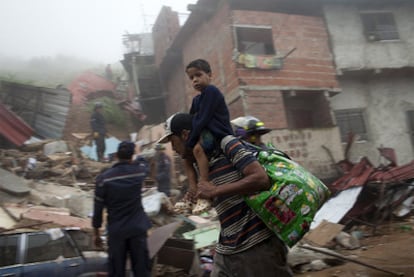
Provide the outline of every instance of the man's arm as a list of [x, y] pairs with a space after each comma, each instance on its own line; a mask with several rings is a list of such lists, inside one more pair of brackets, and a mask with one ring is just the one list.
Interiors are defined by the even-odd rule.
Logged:
[[245, 195], [259, 191], [266, 190], [270, 188], [270, 182], [268, 176], [259, 162], [255, 161], [245, 166], [242, 172], [244, 177], [238, 181], [217, 186], [209, 182], [205, 181], [198, 183], [198, 192], [197, 197], [205, 199], [210, 199], [219, 196], [235, 195], [236, 194]]

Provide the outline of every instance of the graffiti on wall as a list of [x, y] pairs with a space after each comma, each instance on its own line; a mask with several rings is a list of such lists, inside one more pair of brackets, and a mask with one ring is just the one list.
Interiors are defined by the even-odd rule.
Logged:
[[272, 144], [276, 146], [279, 149], [283, 151], [287, 154], [293, 159], [298, 160], [307, 158], [309, 154], [307, 147], [308, 147], [308, 143], [312, 138], [312, 132], [308, 131], [310, 132], [293, 133], [281, 135], [277, 135], [272, 138]]
[[329, 178], [338, 174], [337, 173], [335, 163], [323, 148], [322, 144], [332, 151], [338, 162], [341, 158], [337, 154], [342, 153], [341, 146], [337, 140], [330, 139], [329, 131], [326, 129], [324, 130], [281, 130], [270, 133], [268, 139], [265, 138], [263, 141], [269, 141], [278, 149], [289, 155], [291, 159], [297, 162], [306, 168], [320, 178]]

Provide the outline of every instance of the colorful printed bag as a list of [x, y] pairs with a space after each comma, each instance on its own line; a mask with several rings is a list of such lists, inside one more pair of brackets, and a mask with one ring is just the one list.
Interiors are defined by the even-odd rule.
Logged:
[[258, 160], [265, 169], [272, 183], [271, 189], [244, 198], [247, 204], [254, 210], [270, 229], [274, 232], [290, 247], [299, 241], [309, 229], [311, 223], [317, 211], [327, 199], [330, 194], [329, 189], [317, 178], [297, 163], [289, 159], [287, 155], [273, 148], [265, 150], [257, 150], [256, 156]]

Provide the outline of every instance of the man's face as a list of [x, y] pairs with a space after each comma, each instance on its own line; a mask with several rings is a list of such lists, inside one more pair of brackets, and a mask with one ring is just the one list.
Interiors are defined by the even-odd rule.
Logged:
[[191, 151], [188, 150], [186, 146], [186, 141], [188, 137], [188, 131], [184, 130], [180, 136], [175, 134], [170, 136], [169, 141], [171, 142], [172, 148], [180, 157], [184, 159], [189, 157], [189, 154], [191, 154]]
[[207, 73], [202, 70], [199, 69], [194, 67], [191, 67], [186, 70], [187, 75], [192, 83], [193, 88], [197, 90], [197, 91], [201, 91], [202, 90], [210, 84], [211, 78], [211, 73]]
[[169, 139], [169, 140], [171, 143], [172, 148], [177, 154], [183, 158], [185, 157], [185, 143], [180, 136], [175, 135], [171, 135]]

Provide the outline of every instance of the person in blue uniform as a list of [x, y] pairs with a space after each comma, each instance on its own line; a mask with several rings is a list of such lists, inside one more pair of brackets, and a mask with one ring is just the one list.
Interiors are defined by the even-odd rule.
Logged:
[[133, 163], [132, 158], [135, 152], [135, 143], [125, 141], [120, 143], [116, 154], [118, 162], [102, 173], [96, 179], [96, 184], [92, 225], [94, 229], [95, 245], [102, 248], [102, 240], [100, 234], [100, 229], [102, 226], [102, 215], [105, 207], [107, 211], [107, 230], [108, 236], [109, 276], [114, 277], [118, 277], [125, 276], [126, 262], [128, 254], [129, 255], [134, 276], [150, 277], [151, 267], [147, 243], [147, 231], [151, 227], [151, 223], [143, 208], [141, 196], [142, 183], [149, 172], [147, 165], [136, 160]]
[[171, 160], [169, 156], [165, 153], [165, 146], [161, 144], [156, 144], [155, 148], [156, 152], [156, 153], [154, 157], [155, 167], [156, 172], [155, 177], [158, 184], [158, 191], [165, 193], [168, 197], [172, 194], [170, 193], [171, 173]]
[[100, 102], [96, 102], [94, 106], [94, 111], [92, 115], [91, 116], [90, 123], [92, 131], [96, 146], [97, 161], [102, 162], [104, 161], [104, 154], [106, 149], [105, 140], [106, 134], [107, 132], [105, 119], [103, 113], [103, 104]]

